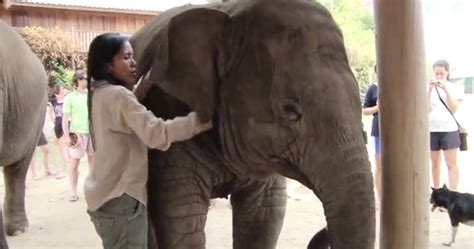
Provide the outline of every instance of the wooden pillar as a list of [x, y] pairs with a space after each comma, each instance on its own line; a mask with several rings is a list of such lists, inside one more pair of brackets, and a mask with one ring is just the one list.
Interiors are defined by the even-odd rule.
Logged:
[[429, 245], [429, 150], [427, 87], [425, 69], [425, 56], [424, 51], [421, 0], [374, 0], [376, 31], [377, 55], [377, 68], [379, 80], [379, 102], [382, 150], [382, 169], [383, 195], [381, 209], [381, 216], [380, 249], [427, 249]]

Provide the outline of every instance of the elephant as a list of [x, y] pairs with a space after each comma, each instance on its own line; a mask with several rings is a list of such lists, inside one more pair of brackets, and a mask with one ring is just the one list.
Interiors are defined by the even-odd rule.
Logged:
[[327, 225], [312, 238], [307, 248], [358, 249], [374, 248], [375, 234], [375, 211], [373, 183], [363, 132], [358, 84], [349, 65], [341, 31], [329, 13], [323, 6], [308, 0], [246, 0], [197, 6], [182, 6], [161, 13], [136, 32], [130, 39], [137, 64], [137, 78], [143, 78], [136, 87], [136, 93], [144, 93], [140, 101], [158, 117], [168, 119], [195, 111], [203, 121], [212, 120], [214, 128], [187, 141], [176, 143], [166, 152], [149, 150], [148, 203], [150, 226], [150, 248], [170, 249], [175, 248], [205, 248], [204, 228], [210, 199], [231, 196], [234, 249], [275, 249], [284, 219], [287, 198], [285, 177], [297, 180], [313, 191], [323, 204]]
[[8, 248], [4, 232], [9, 235], [17, 235], [26, 231], [28, 227], [28, 221], [25, 208], [25, 183], [28, 167], [31, 160], [44, 123], [47, 105], [47, 77], [43, 65], [27, 44], [15, 30], [4, 22], [0, 20], [0, 127], [0, 164], [3, 168], [5, 186], [4, 209], [4, 216], [0, 215], [0, 249]]

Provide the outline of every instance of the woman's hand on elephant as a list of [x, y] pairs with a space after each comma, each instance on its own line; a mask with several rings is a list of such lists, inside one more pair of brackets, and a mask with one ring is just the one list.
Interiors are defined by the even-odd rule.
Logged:
[[152, 84], [150, 80], [149, 80], [151, 69], [146, 75], [141, 77], [138, 81], [136, 85], [134, 86], [133, 91], [134, 94], [140, 102], [141, 101], [146, 97], [146, 95]]
[[193, 134], [197, 134], [211, 129], [213, 125], [211, 120], [207, 122], [202, 122], [198, 116], [195, 112], [192, 112], [191, 115], [194, 115], [195, 119], [195, 128], [194, 126]]
[[201, 132], [212, 129], [213, 126], [212, 121], [209, 121], [205, 123], [200, 123], [200, 131], [198, 132]]

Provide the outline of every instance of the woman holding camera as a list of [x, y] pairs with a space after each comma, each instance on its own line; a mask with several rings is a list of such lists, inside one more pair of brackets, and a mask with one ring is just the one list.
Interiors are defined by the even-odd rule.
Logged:
[[454, 191], [457, 190], [459, 174], [457, 163], [457, 150], [461, 144], [459, 133], [459, 128], [451, 113], [455, 113], [462, 101], [463, 93], [463, 88], [449, 81], [450, 66], [446, 60], [438, 60], [433, 65], [433, 71], [435, 78], [429, 82], [429, 122], [430, 136], [431, 158], [432, 176], [434, 188], [441, 188], [440, 176], [441, 150], [448, 168], [449, 182], [449, 188]]

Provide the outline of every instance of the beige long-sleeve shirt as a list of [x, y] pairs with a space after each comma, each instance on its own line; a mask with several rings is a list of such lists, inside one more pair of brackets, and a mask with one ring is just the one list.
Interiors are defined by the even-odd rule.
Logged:
[[122, 86], [112, 85], [105, 82], [96, 82], [97, 87], [93, 90], [92, 109], [93, 132], [96, 146], [93, 167], [86, 179], [84, 188], [86, 201], [89, 210], [94, 211], [101, 207], [104, 203], [125, 193], [136, 199], [145, 205], [147, 201], [146, 186], [148, 174], [148, 162], [147, 147], [155, 148], [161, 150], [167, 150], [172, 142], [185, 140], [190, 138], [198, 132], [202, 131], [202, 125], [198, 121], [195, 113], [191, 113], [187, 116], [165, 121], [156, 117], [137, 101], [132, 92]]

